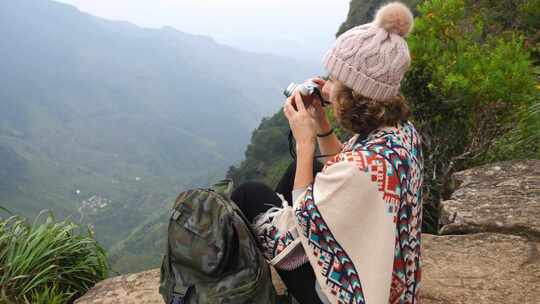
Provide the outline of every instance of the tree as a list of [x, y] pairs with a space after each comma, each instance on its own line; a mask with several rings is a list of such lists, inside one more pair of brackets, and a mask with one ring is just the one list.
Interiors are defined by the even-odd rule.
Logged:
[[[438, 202], [452, 190], [450, 177], [453, 172], [490, 161], [527, 157], [539, 157], [540, 143], [532, 141], [540, 134], [539, 125], [530, 124], [532, 111], [538, 104], [538, 92], [535, 88], [536, 83], [530, 51], [526, 49], [524, 33], [505, 23], [505, 17], [494, 21], [492, 16], [507, 13], [497, 10], [498, 6], [488, 6], [490, 1], [434, 0], [424, 2], [418, 6], [419, 17], [415, 19], [415, 29], [408, 39], [413, 64], [402, 87], [404, 93], [412, 105], [416, 125], [423, 137], [426, 157], [424, 199], [426, 203], [425, 230], [437, 232]], [[528, 1], [517, 1], [523, 4]], [[524, 146], [525, 142], [532, 145]]]

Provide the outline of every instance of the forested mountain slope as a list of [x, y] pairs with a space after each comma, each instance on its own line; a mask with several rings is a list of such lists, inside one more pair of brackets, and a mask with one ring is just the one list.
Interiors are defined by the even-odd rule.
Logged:
[[183, 33], [172, 28], [146, 29], [125, 22], [107, 21], [81, 12], [71, 6], [50, 1], [36, 0], [0, 1], [0, 135], [0, 204], [17, 214], [30, 217], [43, 209], [51, 209], [59, 217], [70, 216], [77, 221], [92, 224], [98, 239], [108, 246], [125, 237], [160, 208], [166, 208], [171, 198], [181, 190], [221, 178], [229, 164], [239, 159], [249, 139], [250, 132], [264, 116], [277, 110], [282, 102], [281, 91], [291, 81], [298, 81], [315, 72], [316, 68], [286, 58], [245, 52], [215, 43], [211, 38]]

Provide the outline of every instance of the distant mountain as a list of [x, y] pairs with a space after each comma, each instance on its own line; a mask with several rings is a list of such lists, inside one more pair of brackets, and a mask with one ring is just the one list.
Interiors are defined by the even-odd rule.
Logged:
[[169, 204], [171, 199], [180, 191], [189, 187], [207, 184], [224, 176], [227, 167], [240, 159], [254, 129], [264, 116], [275, 112], [282, 103], [281, 90], [291, 81], [300, 81], [314, 74], [318, 69], [286, 58], [245, 52], [215, 43], [211, 38], [186, 34], [170, 28], [144, 29], [128, 23], [108, 21], [85, 14], [68, 5], [42, 0], [6, 0], [0, 3], [0, 204], [18, 214], [32, 216], [42, 209], [51, 209], [60, 216], [67, 216], [93, 225], [99, 239], [107, 246], [113, 245]]

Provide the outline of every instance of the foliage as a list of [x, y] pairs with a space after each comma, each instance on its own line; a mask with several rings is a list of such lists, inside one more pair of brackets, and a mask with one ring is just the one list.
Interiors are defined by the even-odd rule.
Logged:
[[41, 304], [63, 304], [68, 303], [74, 294], [72, 293], [66, 293], [61, 291], [57, 284], [53, 284], [52, 287], [45, 286], [42, 291], [33, 291], [31, 294], [32, 303]]
[[81, 233], [78, 226], [66, 220], [56, 223], [51, 213], [41, 212], [31, 225], [22, 217], [14, 216], [4, 219], [0, 219], [0, 298], [3, 302], [12, 303], [65, 303], [73, 298], [81, 295], [97, 282], [107, 277], [108, 269], [105, 251], [94, 239], [90, 230], [85, 234]]
[[[526, 48], [524, 34], [508, 23], [518, 17], [500, 18], [508, 13], [500, 6], [490, 4], [494, 1], [432, 0], [418, 6], [420, 17], [416, 18], [414, 31], [408, 40], [413, 60], [413, 64], [403, 85], [403, 92], [412, 104], [416, 125], [424, 139], [426, 159], [425, 175], [426, 229], [432, 232], [437, 231], [438, 201], [450, 192], [450, 177], [453, 172], [490, 161], [527, 157], [538, 157], [540, 146], [537, 140], [540, 129], [537, 123], [530, 124], [538, 115], [531, 111], [538, 102], [538, 93], [535, 89], [535, 80], [530, 53]], [[522, 146], [526, 142], [531, 145]]]
[[264, 118], [258, 128], [253, 131], [250, 144], [248, 146], [245, 153], [245, 160], [237, 167], [231, 166], [227, 173], [227, 177], [232, 178], [237, 185], [248, 180], [256, 180], [265, 182], [270, 185], [277, 185], [278, 178], [286, 169], [291, 159], [289, 155], [288, 135], [289, 131], [287, 120], [281, 110], [270, 118]]

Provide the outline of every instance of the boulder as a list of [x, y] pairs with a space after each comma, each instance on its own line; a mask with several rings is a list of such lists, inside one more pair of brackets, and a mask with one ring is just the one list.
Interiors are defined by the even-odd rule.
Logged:
[[[76, 304], [164, 304], [163, 299], [158, 291], [160, 273], [159, 269], [155, 269], [144, 272], [119, 276], [105, 280], [100, 282], [82, 297], [74, 302]], [[278, 294], [283, 294], [285, 291], [285, 287], [276, 272], [272, 268], [272, 278]]]
[[535, 239], [540, 239], [540, 160], [521, 160], [503, 162], [470, 169], [454, 174], [453, 179], [457, 186], [449, 200], [441, 202], [441, 225], [440, 234], [463, 234], [479, 232], [495, 232], [526, 236]]
[[422, 271], [421, 304], [458, 304], [462, 303], [487, 304], [501, 303], [508, 304], [534, 304], [539, 303], [540, 295], [540, 258], [536, 243], [520, 236], [492, 233], [478, 233], [467, 235], [441, 236], [422, 235]]
[[81, 298], [75, 301], [75, 304], [164, 304], [163, 298], [158, 292], [160, 269], [155, 269], [135, 274], [131, 274], [119, 276], [101, 281], [89, 291]]

